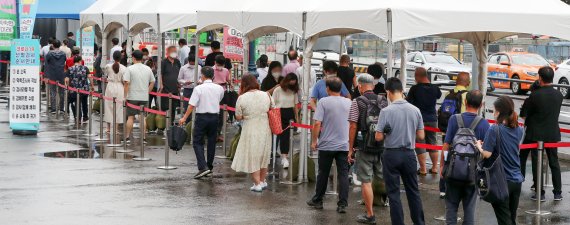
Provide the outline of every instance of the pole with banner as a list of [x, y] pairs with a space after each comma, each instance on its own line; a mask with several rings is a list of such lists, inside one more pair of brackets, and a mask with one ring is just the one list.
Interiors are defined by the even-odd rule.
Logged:
[[39, 0], [19, 0], [19, 10], [20, 34], [20, 39], [31, 39], [33, 33], [38, 3]]
[[84, 65], [89, 68], [89, 71], [94, 71], [93, 68], [94, 68], [95, 52], [94, 46], [95, 40], [95, 35], [94, 28], [95, 27], [91, 26], [89, 27], [85, 27], [82, 31], [82, 35], [78, 35], [80, 34], [80, 30], [77, 30], [77, 45], [81, 45], [81, 52], [82, 58], [84, 62]]
[[27, 134], [34, 135], [38, 133], [40, 122], [40, 79], [39, 75], [40, 71], [40, 45], [38, 39], [14, 39], [11, 46], [11, 55], [12, 63], [10, 69], [11, 79], [10, 96], [10, 108], [9, 115], [10, 127], [14, 134]]
[[[223, 33], [223, 52], [225, 57], [230, 59], [234, 61], [243, 61], [244, 50], [243, 41], [243, 34], [239, 31], [233, 28], [225, 26]], [[243, 62], [246, 63], [248, 62]]]

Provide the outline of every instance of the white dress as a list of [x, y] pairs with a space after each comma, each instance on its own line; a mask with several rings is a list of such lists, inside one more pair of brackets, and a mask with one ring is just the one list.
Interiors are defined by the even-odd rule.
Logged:
[[[116, 107], [116, 120], [117, 124], [123, 124], [123, 115], [122, 102], [124, 99], [124, 91], [123, 78], [126, 71], [126, 67], [120, 64], [119, 72], [116, 74], [112, 68], [112, 64], [106, 66], [104, 73], [108, 75], [107, 76], [108, 83], [106, 83], [105, 94], [106, 97], [116, 97], [117, 102]], [[104, 107], [104, 121], [108, 123], [113, 123], [113, 105], [112, 101], [106, 101]]]
[[238, 98], [236, 105], [236, 115], [239, 116], [241, 115], [245, 117], [242, 121], [242, 131], [231, 168], [237, 172], [253, 173], [263, 168], [268, 168], [270, 160], [272, 137], [267, 113], [272, 103], [271, 97], [265, 92], [257, 90], [245, 93]]

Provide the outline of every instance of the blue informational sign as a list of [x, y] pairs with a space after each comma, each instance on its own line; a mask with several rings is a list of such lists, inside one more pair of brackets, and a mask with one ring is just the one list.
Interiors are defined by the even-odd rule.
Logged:
[[[77, 31], [76, 36], [78, 40], [77, 41], [77, 46], [81, 45], [81, 49], [82, 59], [84, 60], [84, 64], [88, 67], [90, 71], [94, 71], [93, 66], [95, 58], [95, 51], [94, 47], [95, 41], [95, 36], [94, 27], [93, 26], [84, 28], [82, 34]], [[80, 35], [82, 40], [79, 40]]]
[[11, 52], [10, 83], [10, 112], [9, 110], [10, 127], [14, 132], [21, 131], [31, 131], [38, 132], [40, 124], [40, 71], [40, 47], [39, 40], [35, 39], [15, 39], [12, 41]]
[[40, 0], [20, 0], [19, 4], [19, 8], [20, 34], [20, 38], [23, 39], [31, 39], [32, 37], [37, 11], [38, 5], [38, 1]]

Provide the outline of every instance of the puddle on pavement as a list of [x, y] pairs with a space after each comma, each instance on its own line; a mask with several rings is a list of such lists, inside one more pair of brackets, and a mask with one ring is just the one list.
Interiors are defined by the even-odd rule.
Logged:
[[118, 153], [112, 150], [106, 150], [97, 149], [99, 150], [82, 149], [77, 150], [72, 150], [53, 152], [40, 153], [40, 156], [51, 158], [64, 158], [87, 159], [132, 159], [134, 156], [130, 154], [122, 153]]

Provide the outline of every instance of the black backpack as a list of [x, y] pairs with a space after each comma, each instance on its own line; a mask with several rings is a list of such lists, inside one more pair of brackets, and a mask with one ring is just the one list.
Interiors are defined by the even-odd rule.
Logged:
[[438, 127], [444, 134], [447, 130], [448, 122], [452, 115], [461, 113], [462, 102], [462, 94], [468, 91], [463, 90], [456, 92], [453, 89], [444, 99], [438, 111]]
[[359, 110], [359, 122], [358, 127], [362, 134], [363, 138], [363, 142], [361, 146], [361, 150], [365, 152], [377, 153], [382, 152], [383, 148], [383, 142], [381, 141], [379, 142], [375, 140], [375, 129], [378, 122], [380, 111], [384, 108], [388, 106], [388, 102], [386, 98], [382, 95], [370, 94], [365, 94], [355, 99], [358, 102], [363, 102], [366, 106], [366, 110]]
[[454, 137], [445, 165], [443, 173], [445, 179], [449, 181], [458, 182], [471, 185], [476, 182], [477, 166], [480, 156], [476, 146], [477, 138], [474, 131], [483, 118], [479, 116], [475, 117], [469, 128], [466, 128], [461, 114], [457, 114], [456, 117], [458, 125], [458, 130]]
[[184, 127], [178, 126], [172, 126], [167, 132], [168, 142], [169, 148], [177, 152], [181, 150], [183, 147], [185, 143], [188, 136], [186, 131]]

